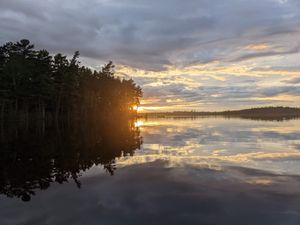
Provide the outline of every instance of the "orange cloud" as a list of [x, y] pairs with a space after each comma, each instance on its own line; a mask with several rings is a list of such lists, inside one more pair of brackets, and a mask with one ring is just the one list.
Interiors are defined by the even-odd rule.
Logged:
[[271, 49], [272, 46], [268, 44], [264, 43], [260, 43], [262, 44], [255, 44], [249, 45], [244, 48], [245, 50], [258, 51], [262, 51], [266, 50]]

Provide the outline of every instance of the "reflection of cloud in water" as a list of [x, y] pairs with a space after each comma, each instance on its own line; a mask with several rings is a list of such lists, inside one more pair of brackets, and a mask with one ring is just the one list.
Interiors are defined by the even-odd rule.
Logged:
[[[289, 224], [294, 225], [299, 224], [300, 216], [300, 192], [299, 188], [300, 182], [299, 176], [283, 176], [260, 170], [240, 167], [212, 167], [186, 166], [171, 168], [162, 161], [151, 163], [131, 166], [123, 168], [113, 177], [102, 175], [83, 178], [84, 191], [77, 190], [70, 184], [62, 185], [49, 189], [47, 195], [40, 192], [32, 202], [21, 205], [17, 208], [11, 207], [14, 202], [2, 197], [1, 201], [0, 222], [7, 225], [18, 224], [53, 224], [57, 225], [68, 224], [109, 224], [113, 225], [120, 224], [154, 224], [158, 225], [173, 224], [201, 224], [264, 225], [269, 224], [276, 225]], [[48, 207], [39, 207], [46, 204]], [[285, 188], [287, 183], [289, 188]]]
[[118, 160], [119, 165], [129, 165], [154, 161], [158, 159], [168, 160], [172, 162], [192, 163], [197, 164], [203, 162], [227, 164], [243, 165], [255, 168], [267, 169], [279, 172], [298, 174], [300, 170], [300, 167], [297, 162], [300, 158], [300, 120], [295, 120], [279, 122], [262, 121], [258, 121], [238, 119], [212, 118], [206, 118], [177, 120], [165, 118], [155, 119], [150, 118], [149, 120], [142, 120], [142, 124], [141, 129], [144, 142], [143, 149], [139, 151], [131, 158], [122, 158]]

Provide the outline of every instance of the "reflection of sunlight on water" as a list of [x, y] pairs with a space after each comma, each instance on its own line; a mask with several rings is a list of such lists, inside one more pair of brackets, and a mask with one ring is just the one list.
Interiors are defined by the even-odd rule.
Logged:
[[135, 128], [136, 127], [142, 127], [144, 125], [144, 121], [138, 120], [134, 123]]
[[161, 124], [159, 122], [149, 121], [143, 119], [139, 119], [134, 123], [135, 127], [144, 127], [148, 126], [146, 127], [153, 126], [157, 126]]

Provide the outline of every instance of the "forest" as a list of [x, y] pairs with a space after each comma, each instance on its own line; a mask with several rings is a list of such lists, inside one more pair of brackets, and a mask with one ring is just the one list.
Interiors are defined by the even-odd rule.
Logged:
[[269, 107], [265, 107], [245, 109], [239, 110], [217, 111], [213, 112], [205, 111], [178, 111], [170, 112], [140, 113], [138, 117], [155, 117], [159, 118], [170, 117], [178, 118], [199, 117], [214, 116], [218, 116], [230, 118], [238, 117], [239, 118], [258, 120], [278, 120], [276, 121], [300, 118], [300, 108], [294, 107], [271, 106]]
[[54, 121], [63, 120], [104, 118], [108, 116], [131, 116], [136, 114], [136, 109], [139, 104], [139, 100], [142, 95], [142, 89], [131, 79], [122, 79], [114, 75], [114, 66], [111, 61], [102, 67], [100, 71], [93, 70], [87, 67], [80, 65], [78, 50], [74, 54], [70, 60], [67, 56], [60, 53], [52, 55], [46, 50], [35, 50], [34, 45], [28, 40], [24, 39], [17, 42], [9, 42], [0, 47], [0, 121], [29, 121], [33, 120], [44, 121]]

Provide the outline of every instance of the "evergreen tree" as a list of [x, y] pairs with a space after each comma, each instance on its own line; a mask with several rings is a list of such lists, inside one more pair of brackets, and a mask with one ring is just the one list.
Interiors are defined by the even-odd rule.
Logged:
[[33, 45], [27, 40], [22, 40], [15, 43], [9, 42], [0, 47], [0, 93], [1, 121], [6, 117], [17, 119], [26, 119], [30, 118], [44, 120], [49, 117], [57, 121], [61, 118], [79, 118], [83, 119], [89, 118], [104, 117], [109, 115], [122, 116], [130, 116], [136, 113], [136, 107], [140, 104], [139, 100], [142, 95], [142, 90], [132, 79], [128, 80], [119, 78], [114, 76], [114, 66], [111, 61], [107, 64], [99, 71], [93, 71], [85, 66], [80, 66], [79, 57], [79, 53], [77, 50], [70, 60], [66, 56], [59, 53], [52, 57], [47, 50], [35, 50]]

